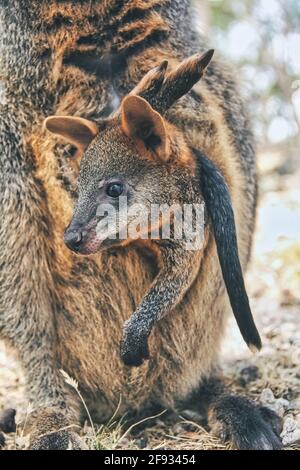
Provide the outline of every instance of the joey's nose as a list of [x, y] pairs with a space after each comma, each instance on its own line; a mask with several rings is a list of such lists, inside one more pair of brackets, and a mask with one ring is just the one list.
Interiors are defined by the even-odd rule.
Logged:
[[65, 243], [68, 247], [69, 248], [74, 251], [77, 251], [82, 241], [83, 235], [82, 231], [79, 229], [67, 229], [64, 234], [64, 241]]

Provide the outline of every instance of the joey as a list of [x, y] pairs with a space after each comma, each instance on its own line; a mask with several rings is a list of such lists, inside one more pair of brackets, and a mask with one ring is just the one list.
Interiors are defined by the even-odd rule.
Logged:
[[[79, 195], [72, 220], [64, 235], [65, 242], [70, 249], [81, 255], [88, 255], [105, 249], [135, 242], [129, 237], [120, 240], [120, 232], [129, 227], [135, 220], [129, 209], [137, 204], [142, 205], [142, 210], [151, 213], [151, 204], [196, 204], [205, 203], [214, 231], [222, 271], [232, 307], [242, 334], [249, 347], [259, 349], [261, 345], [259, 336], [253, 321], [239, 260], [234, 220], [228, 187], [215, 166], [190, 147], [184, 135], [163, 116], [168, 109], [200, 80], [213, 55], [211, 50], [203, 54], [193, 56], [183, 62], [174, 70], [168, 73], [166, 62], [150, 71], [122, 102], [119, 111], [112, 117], [99, 124], [75, 117], [53, 116], [46, 119], [45, 126], [48, 130], [62, 137], [83, 150], [78, 186]], [[161, 270], [131, 317], [124, 324], [121, 355], [125, 365], [138, 366], [149, 358], [148, 337], [155, 324], [173, 309], [181, 301], [193, 282], [197, 272], [205, 242], [196, 250], [187, 249], [185, 235], [181, 240], [157, 238], [151, 240], [151, 227], [145, 226], [137, 238], [143, 239], [149, 235], [151, 249], [157, 254]], [[100, 206], [112, 206], [118, 217], [118, 227], [102, 229], [103, 216], [98, 215]], [[129, 210], [126, 214], [119, 203], [121, 197], [126, 198]], [[235, 288], [231, 285], [230, 276], [234, 280]], [[230, 244], [233, 253], [228, 252]], [[201, 180], [204, 185], [201, 192]]]

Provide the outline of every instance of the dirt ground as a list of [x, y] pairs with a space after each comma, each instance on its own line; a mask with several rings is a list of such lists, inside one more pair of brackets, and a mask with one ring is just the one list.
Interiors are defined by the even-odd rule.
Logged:
[[[278, 150], [259, 155], [259, 169], [261, 177], [259, 209], [252, 260], [247, 276], [247, 286], [255, 318], [263, 339], [264, 349], [255, 357], [249, 352], [243, 342], [233, 319], [231, 319], [222, 352], [224, 371], [234, 390], [248, 395], [277, 411], [284, 419], [282, 438], [286, 449], [300, 449], [300, 241], [300, 172], [297, 151], [287, 161], [283, 153]], [[224, 449], [228, 447], [212, 436], [196, 422], [198, 417], [186, 412], [184, 416], [159, 417], [155, 425], [147, 429], [137, 436], [125, 433], [121, 426], [113, 420], [105, 426], [96, 429], [97, 438], [93, 438], [92, 428], [87, 422], [82, 435], [98, 449], [135, 449], [139, 448], [162, 449]], [[9, 407], [17, 408], [17, 419], [25, 415], [29, 405], [24, 396], [24, 378], [18, 365], [5, 349], [4, 344], [0, 342], [0, 410]], [[27, 442], [19, 426], [16, 435], [9, 435], [7, 440], [9, 449], [26, 448]]]

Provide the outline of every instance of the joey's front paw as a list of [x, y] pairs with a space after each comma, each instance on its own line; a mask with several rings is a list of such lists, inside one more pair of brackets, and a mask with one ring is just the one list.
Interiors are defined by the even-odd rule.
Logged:
[[123, 336], [121, 344], [121, 357], [125, 365], [133, 367], [137, 367], [141, 365], [145, 360], [149, 359], [148, 338], [150, 331], [146, 328], [139, 322], [132, 317], [131, 319], [124, 323]]

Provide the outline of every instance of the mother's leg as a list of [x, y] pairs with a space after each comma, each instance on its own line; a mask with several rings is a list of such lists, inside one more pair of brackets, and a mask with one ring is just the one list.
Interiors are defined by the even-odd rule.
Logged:
[[73, 432], [66, 431], [54, 433], [48, 438], [39, 436], [70, 425], [67, 416], [71, 409], [78, 415], [76, 407], [66, 392], [63, 380], [60, 373], [56, 350], [57, 344], [55, 317], [59, 302], [56, 298], [52, 272], [53, 260], [56, 254], [51, 251], [51, 223], [47, 209], [47, 201], [41, 182], [32, 176], [31, 164], [22, 153], [24, 148], [18, 136], [12, 134], [11, 127], [5, 120], [5, 112], [0, 118], [0, 207], [1, 213], [0, 236], [0, 332], [1, 338], [10, 344], [17, 353], [25, 372], [28, 398], [34, 407], [31, 419], [31, 436], [36, 441], [31, 445], [35, 448], [65, 448], [68, 444], [67, 435], [74, 445], [79, 445]]

